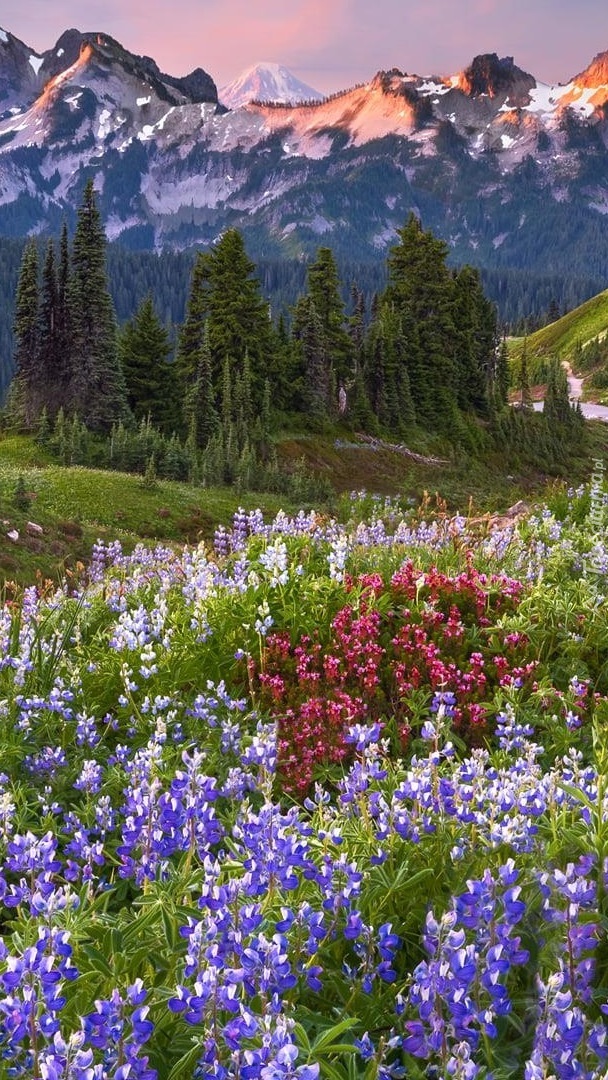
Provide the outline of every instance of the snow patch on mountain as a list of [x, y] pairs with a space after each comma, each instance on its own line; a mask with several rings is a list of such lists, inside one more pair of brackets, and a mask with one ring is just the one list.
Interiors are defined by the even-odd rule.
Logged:
[[0, 28], [0, 42], [4, 43], [8, 43], [8, 37], [5, 31]]
[[438, 97], [447, 93], [453, 88], [451, 80], [446, 82], [429, 79], [421, 82], [416, 88], [419, 94]]
[[594, 115], [596, 108], [603, 104], [608, 98], [608, 85], [604, 84], [593, 86], [585, 85], [573, 80], [566, 84], [559, 84], [555, 86], [539, 83], [529, 91], [530, 103], [524, 107], [524, 111], [537, 114], [543, 122], [549, 124], [559, 118], [560, 114], [567, 108], [571, 109], [581, 117], [589, 119]]
[[44, 62], [44, 57], [40, 57], [33, 54], [29, 55], [29, 62], [34, 71], [37, 76], [41, 67]]
[[235, 109], [252, 101], [294, 103], [322, 99], [324, 95], [295, 77], [290, 71], [278, 63], [260, 62], [244, 71], [234, 80], [219, 90], [219, 99], [228, 108]]

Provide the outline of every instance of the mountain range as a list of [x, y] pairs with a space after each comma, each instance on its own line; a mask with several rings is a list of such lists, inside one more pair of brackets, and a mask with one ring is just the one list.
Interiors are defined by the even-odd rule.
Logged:
[[213, 243], [226, 227], [241, 227], [253, 256], [304, 258], [325, 243], [339, 256], [369, 259], [383, 257], [411, 210], [448, 242], [454, 261], [472, 261], [483, 267], [608, 278], [608, 52], [598, 54], [586, 69], [556, 86], [545, 85], [506, 56], [480, 55], [457, 74], [420, 76], [394, 69], [377, 73], [368, 82], [321, 99], [278, 65], [261, 65], [219, 93], [213, 79], [202, 67], [181, 78], [163, 73], [153, 59], [131, 53], [106, 33], [67, 30], [50, 50], [38, 54], [6, 30], [0, 30], [0, 236], [58, 232], [62, 219], [73, 220], [86, 179], [93, 174], [108, 236], [133, 249], [174, 250]]

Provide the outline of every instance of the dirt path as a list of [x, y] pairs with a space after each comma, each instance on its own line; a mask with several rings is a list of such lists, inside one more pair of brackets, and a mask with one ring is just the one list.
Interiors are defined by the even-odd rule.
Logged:
[[562, 361], [562, 365], [567, 373], [568, 388], [569, 392], [569, 397], [571, 401], [579, 401], [582, 397], [583, 378], [578, 377], [573, 375], [571, 366], [568, 361]]

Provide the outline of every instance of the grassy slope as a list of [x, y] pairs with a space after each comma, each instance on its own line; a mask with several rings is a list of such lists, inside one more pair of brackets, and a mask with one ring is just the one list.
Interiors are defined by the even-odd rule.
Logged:
[[[179, 544], [209, 540], [218, 524], [228, 524], [239, 504], [250, 510], [259, 506], [269, 516], [281, 509], [296, 510], [283, 495], [241, 493], [232, 488], [208, 489], [162, 480], [153, 488], [144, 487], [140, 476], [75, 467], [65, 468], [53, 463], [29, 438], [13, 436], [0, 437], [0, 580], [27, 583], [41, 577], [57, 580], [79, 562], [86, 562], [96, 539], [120, 539], [127, 551], [139, 541]], [[488, 460], [462, 458], [441, 466], [420, 464], [392, 451], [336, 444], [332, 437], [294, 436], [282, 439], [278, 452], [287, 465], [305, 457], [308, 468], [330, 479], [337, 493], [361, 489], [402, 496], [410, 502], [419, 501], [426, 492], [443, 500], [451, 511], [502, 510], [517, 500], [541, 494], [552, 478], [530, 469], [512, 475], [497, 457]], [[590, 443], [587, 456], [574, 460], [568, 476], [569, 483], [589, 478], [592, 457], [608, 456], [608, 425], [590, 424]], [[19, 475], [24, 477], [30, 501], [25, 511], [17, 508], [12, 500]], [[29, 520], [43, 527], [43, 536], [29, 536], [26, 527]], [[12, 529], [19, 531], [19, 541], [13, 543], [6, 534]]]
[[[268, 513], [276, 513], [286, 501], [282, 497], [270, 495], [241, 494], [229, 489], [203, 489], [165, 480], [151, 488], [145, 487], [140, 476], [77, 467], [67, 468], [52, 463], [25, 437], [0, 438], [0, 579], [33, 580], [37, 574], [56, 578], [78, 561], [86, 560], [96, 539], [120, 539], [127, 551], [141, 540], [148, 542], [193, 543], [210, 538], [218, 523], [228, 523], [238, 505], [253, 509], [259, 505]], [[14, 505], [13, 495], [19, 475], [24, 477], [30, 503], [28, 509], [20, 510]], [[43, 537], [27, 535], [27, 521], [42, 525]], [[20, 534], [17, 544], [9, 539], [6, 533], [15, 528]]]
[[[527, 341], [529, 356], [552, 356], [565, 360], [570, 358], [577, 343], [585, 344], [608, 330], [608, 289], [594, 297], [556, 321], [528, 336]], [[509, 341], [509, 354], [514, 360], [521, 355], [524, 338], [514, 338]]]

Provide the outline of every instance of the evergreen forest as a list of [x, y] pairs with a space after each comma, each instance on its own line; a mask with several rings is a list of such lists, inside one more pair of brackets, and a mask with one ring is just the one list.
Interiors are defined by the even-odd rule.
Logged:
[[[448, 263], [448, 247], [410, 215], [378, 276], [371, 296], [357, 281], [344, 282], [330, 247], [320, 247], [296, 293], [295, 276], [269, 265], [261, 269], [267, 291], [273, 285], [293, 299], [276, 312], [265, 297], [259, 269], [248, 256], [241, 232], [229, 228], [211, 250], [172, 259], [176, 279], [189, 271], [184, 315], [167, 303], [161, 308], [150, 287], [121, 325], [111, 293], [107, 244], [92, 181], [86, 185], [72, 240], [65, 224], [58, 241], [49, 239], [43, 251], [32, 238], [22, 251], [15, 292], [13, 374], [4, 409], [4, 425], [31, 433], [67, 464], [87, 464], [143, 472], [151, 484], [157, 475], [206, 484], [237, 484], [244, 489], [280, 489], [285, 480], [277, 463], [275, 436], [283, 431], [352, 433], [419, 446], [439, 439], [466, 453], [527, 445], [535, 462], [559, 463], [572, 439], [582, 440], [583, 422], [569, 407], [565, 380], [551, 372], [545, 417], [524, 416], [506, 407], [509, 381], [506, 351], [496, 307], [485, 294], [479, 272], [468, 265], [454, 270]], [[128, 261], [113, 263], [121, 294], [137, 294], [146, 276], [126, 273]], [[529, 375], [524, 361], [518, 374], [522, 405], [526, 404]], [[158, 282], [168, 291], [170, 262], [157, 260]]]
[[[106, 266], [109, 290], [119, 326], [132, 318], [146, 296], [151, 295], [157, 312], [173, 341], [184, 316], [193, 264], [197, 256], [196, 250], [155, 254], [147, 251], [132, 251], [116, 243], [108, 243], [106, 250]], [[479, 271], [484, 294], [496, 305], [500, 329], [507, 333], [533, 332], [606, 288], [605, 278], [595, 275], [544, 273], [509, 267], [491, 269], [481, 267]], [[13, 333], [15, 295], [25, 241], [0, 236], [0, 403], [4, 397], [13, 373], [14, 338]], [[256, 260], [256, 273], [263, 295], [270, 305], [274, 317], [287, 316], [306, 288], [309, 262], [299, 259], [263, 257]], [[375, 295], [386, 287], [386, 260], [379, 255], [375, 261], [336, 257], [340, 283], [340, 295], [348, 315], [352, 314], [352, 285], [363, 295], [369, 313]], [[40, 263], [44, 258], [44, 241], [38, 237], [36, 241]], [[451, 251], [447, 257], [448, 265], [455, 266]]]

